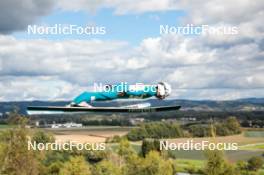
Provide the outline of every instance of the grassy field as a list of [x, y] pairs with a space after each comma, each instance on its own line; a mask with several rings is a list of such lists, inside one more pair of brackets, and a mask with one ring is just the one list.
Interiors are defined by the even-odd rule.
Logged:
[[213, 138], [212, 137], [194, 138], [183, 138], [169, 139], [165, 139], [169, 141], [169, 142], [180, 143], [184, 142], [187, 140], [185, 139], [194, 140], [192, 141], [196, 143], [199, 142], [206, 141], [213, 142], [230, 143], [236, 143], [240, 146], [251, 144], [262, 143], [264, 143], [264, 137], [246, 137], [245, 134], [238, 134], [240, 135], [225, 136], [221, 136]]
[[12, 125], [0, 124], [0, 129], [6, 129], [14, 127]]
[[175, 160], [176, 166], [177, 173], [178, 172], [184, 172], [188, 171], [187, 172], [191, 170], [189, 169], [195, 170], [202, 169], [205, 165], [205, 161], [201, 160], [197, 160], [185, 159], [177, 159]]
[[264, 131], [245, 131], [244, 134], [245, 137], [264, 137]]
[[106, 138], [115, 136], [116, 135], [122, 136], [129, 132], [129, 130], [132, 128], [128, 127], [118, 127], [104, 126], [101, 126], [97, 127], [91, 127], [79, 128], [69, 129], [65, 128], [53, 129], [45, 129], [45, 130], [54, 134], [56, 139], [56, 140], [65, 141], [71, 140], [74, 141], [82, 143], [88, 142], [92, 143], [105, 142]]
[[[262, 156], [263, 152], [264, 151], [258, 150], [237, 150], [235, 151], [225, 151], [225, 154], [228, 160], [232, 162], [235, 162], [239, 160], [247, 160], [253, 156]], [[175, 159], [181, 159], [193, 161], [201, 161], [205, 160], [204, 153], [204, 151], [192, 150], [187, 150], [189, 151], [183, 150], [172, 150], [174, 151], [170, 151], [173, 156], [177, 158]], [[138, 152], [140, 152], [142, 146], [137, 143], [136, 144], [132, 143], [131, 142], [131, 146]], [[114, 151], [116, 151], [118, 145], [116, 144], [110, 144], [109, 147]]]
[[[187, 139], [192, 139], [195, 143], [204, 141], [205, 140], [212, 142], [219, 143], [219, 142], [224, 143], [237, 143], [239, 146], [239, 150], [229, 151], [225, 151], [225, 156], [226, 154], [227, 159], [233, 162], [240, 160], [246, 160], [252, 157], [253, 156], [262, 156], [264, 149], [264, 137], [254, 137], [252, 134], [251, 137], [246, 137], [244, 133], [243, 134], [230, 136], [221, 137], [217, 137], [213, 139], [211, 138], [189, 138]], [[204, 160], [204, 152], [195, 150], [187, 151], [182, 150], [178, 151], [179, 150], [175, 150], [171, 152], [173, 153], [176, 158], [185, 159], [200, 160]], [[186, 141], [186, 139], [181, 138], [179, 139], [169, 139], [170, 142], [179, 143]], [[264, 134], [264, 131], [260, 131], [263, 132]]]
[[256, 144], [251, 144], [240, 147], [241, 150], [259, 150], [264, 151], [264, 143], [258, 143]]
[[[189, 169], [194, 170], [203, 169], [206, 163], [206, 161], [202, 160], [198, 160], [182, 159], [177, 159], [175, 160], [176, 166], [176, 170], [179, 172], [187, 172], [191, 170]], [[264, 167], [262, 167], [257, 173], [257, 175], [264, 175]]]

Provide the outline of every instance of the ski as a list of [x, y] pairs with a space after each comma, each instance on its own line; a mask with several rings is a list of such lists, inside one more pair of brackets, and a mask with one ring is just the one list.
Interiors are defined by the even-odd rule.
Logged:
[[154, 112], [171, 111], [178, 110], [182, 107], [180, 106], [165, 106], [151, 107], [141, 108], [121, 107], [76, 107], [72, 107], [52, 106], [30, 106], [28, 107], [27, 108], [27, 112], [29, 115], [40, 114], [47, 114], [74, 113], [79, 113], [98, 112], [105, 112], [128, 113], [137, 113], [150, 112]]

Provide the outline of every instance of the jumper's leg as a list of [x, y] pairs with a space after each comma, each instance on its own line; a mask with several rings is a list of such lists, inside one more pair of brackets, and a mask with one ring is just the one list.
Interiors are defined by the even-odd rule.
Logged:
[[78, 96], [68, 105], [66, 106], [71, 107], [90, 107], [88, 108], [93, 107], [89, 104], [94, 100], [95, 100], [95, 97], [93, 93], [88, 92], [84, 92]]
[[86, 102], [84, 101], [80, 103], [79, 102], [78, 106], [82, 107], [86, 107], [91, 108], [94, 106], [92, 106]]
[[66, 106], [69, 107], [86, 107], [90, 108], [94, 107], [92, 106], [86, 102], [84, 101], [82, 102], [78, 104], [77, 104], [73, 102], [72, 102], [68, 105]]

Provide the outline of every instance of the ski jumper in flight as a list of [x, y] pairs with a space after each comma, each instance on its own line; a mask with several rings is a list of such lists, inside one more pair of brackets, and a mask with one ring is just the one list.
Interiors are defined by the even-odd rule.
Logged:
[[71, 102], [70, 106], [82, 106], [89, 107], [92, 101], [103, 101], [119, 99], [140, 98], [144, 99], [145, 98], [149, 98], [154, 96], [158, 98], [159, 99], [163, 99], [169, 95], [171, 91], [171, 88], [169, 84], [161, 82], [156, 85], [145, 85], [141, 84], [131, 85], [125, 84], [111, 85], [107, 85], [103, 90], [94, 92], [84, 92], [78, 96]]

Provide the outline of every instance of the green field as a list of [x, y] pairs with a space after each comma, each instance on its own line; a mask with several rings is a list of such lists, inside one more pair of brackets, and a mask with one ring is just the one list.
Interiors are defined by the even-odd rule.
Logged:
[[[177, 159], [175, 160], [177, 172], [190, 172], [190, 170], [194, 170], [196, 171], [200, 169], [201, 171], [204, 167], [206, 162], [203, 160], [198, 160], [182, 159]], [[264, 175], [264, 167], [262, 167], [257, 173], [256, 175]]]
[[[262, 156], [263, 152], [262, 150], [238, 150], [234, 151], [225, 151], [225, 156], [226, 154], [227, 159], [233, 162], [240, 160], [247, 160], [253, 156]], [[187, 151], [185, 150], [174, 150], [169, 152], [177, 159], [182, 159], [190, 161], [201, 161], [205, 160], [204, 153], [204, 151], [192, 150]], [[132, 148], [137, 152], [139, 153], [141, 151], [141, 147], [140, 145], [131, 143]], [[114, 151], [116, 151], [118, 146], [117, 144], [109, 144], [109, 148], [113, 150]]]
[[243, 150], [260, 150], [264, 151], [264, 143], [260, 143], [256, 144], [252, 144], [244, 146], [239, 149]]
[[6, 129], [14, 127], [11, 125], [0, 124], [0, 129]]
[[245, 137], [264, 137], [264, 131], [245, 131], [244, 134]]
[[190, 169], [197, 171], [198, 169], [202, 169], [205, 165], [205, 161], [203, 160], [199, 160], [183, 159], [177, 159], [175, 160], [177, 172], [186, 172], [190, 171]]

